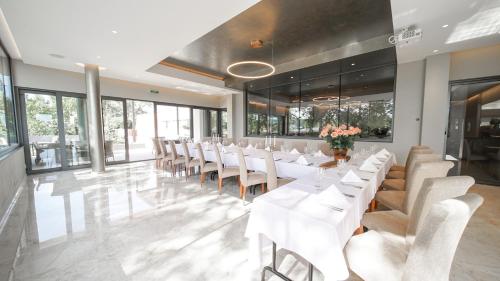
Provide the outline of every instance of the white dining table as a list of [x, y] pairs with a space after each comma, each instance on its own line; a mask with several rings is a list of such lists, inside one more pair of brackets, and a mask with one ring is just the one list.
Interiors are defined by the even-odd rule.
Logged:
[[[333, 160], [329, 157], [325, 156], [315, 156], [310, 154], [295, 154], [279, 151], [273, 151], [273, 155], [277, 172], [277, 176], [281, 178], [290, 178], [297, 179], [310, 176], [310, 175], [318, 172], [320, 164]], [[248, 169], [256, 171], [266, 172], [266, 166], [264, 156], [264, 150], [260, 149], [254, 149], [242, 148], [245, 157], [245, 161]], [[239, 161], [236, 152], [237, 146], [219, 146], [219, 151], [223, 164], [227, 167], [239, 167]], [[216, 162], [216, 155], [212, 145], [203, 144], [202, 147], [205, 161]], [[194, 143], [187, 143], [190, 156], [199, 159], [199, 155]], [[186, 156], [182, 144], [176, 144], [176, 148], [178, 155]], [[300, 164], [295, 161], [302, 155], [303, 155], [310, 164], [306, 165]]]
[[[249, 264], [255, 268], [263, 268], [263, 250], [273, 242], [280, 248], [286, 249], [296, 253], [303, 257], [321, 272], [326, 280], [343, 280], [349, 278], [349, 273], [343, 253], [343, 249], [355, 230], [359, 227], [362, 216], [367, 209], [377, 190], [391, 166], [395, 164], [395, 157], [392, 153], [378, 168], [374, 173], [360, 171], [356, 165], [347, 164], [339, 174], [339, 168], [328, 169], [320, 174], [314, 172], [310, 174], [262, 195], [253, 200], [250, 215], [245, 234], [249, 241]], [[341, 177], [350, 169], [367, 183], [361, 188], [341, 183]]]

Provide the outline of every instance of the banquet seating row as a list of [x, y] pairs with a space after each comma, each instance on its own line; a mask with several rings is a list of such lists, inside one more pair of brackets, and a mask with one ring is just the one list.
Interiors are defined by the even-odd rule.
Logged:
[[448, 172], [454, 165], [449, 161], [443, 161], [441, 156], [434, 154], [430, 148], [423, 146], [414, 146], [409, 151], [405, 166], [393, 166], [382, 186], [375, 196], [375, 200], [390, 210], [377, 211], [365, 213], [360, 223], [370, 231], [352, 237], [346, 246], [345, 253], [351, 270], [365, 280], [448, 280], [454, 255], [463, 232], [470, 218], [483, 201], [482, 197], [476, 194], [465, 194], [474, 183], [474, 179], [468, 176], [459, 176], [447, 177]]

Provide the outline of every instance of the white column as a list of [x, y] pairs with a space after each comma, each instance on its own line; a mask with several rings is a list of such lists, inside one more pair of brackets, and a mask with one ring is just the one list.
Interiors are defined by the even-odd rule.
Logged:
[[90, 149], [92, 172], [105, 172], [105, 159], [102, 117], [101, 110], [101, 96], [100, 92], [99, 69], [97, 65], [86, 64], [85, 67], [85, 78], [87, 94], [88, 115], [89, 127], [89, 133]]

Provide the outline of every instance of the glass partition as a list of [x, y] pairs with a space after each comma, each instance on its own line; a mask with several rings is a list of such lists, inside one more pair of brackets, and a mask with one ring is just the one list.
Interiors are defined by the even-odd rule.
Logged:
[[268, 133], [268, 128], [269, 94], [269, 89], [262, 90], [249, 90], [247, 93], [247, 135], [262, 135]]
[[179, 137], [184, 138], [190, 138], [191, 136], [191, 109], [188, 107], [178, 107], [178, 119]]
[[126, 140], [125, 107], [124, 100], [120, 100], [104, 99], [102, 102], [103, 124], [104, 128], [104, 137], [105, 159], [107, 163], [125, 161], [127, 160]]
[[155, 137], [154, 114], [154, 103], [150, 102], [134, 100], [127, 100], [127, 133], [129, 153], [129, 160], [132, 161], [152, 159], [154, 158], [153, 138]]
[[64, 126], [65, 152], [67, 165], [71, 167], [87, 164], [90, 164], [90, 150], [88, 134], [86, 99], [79, 97], [71, 97], [63, 96], [62, 99]]

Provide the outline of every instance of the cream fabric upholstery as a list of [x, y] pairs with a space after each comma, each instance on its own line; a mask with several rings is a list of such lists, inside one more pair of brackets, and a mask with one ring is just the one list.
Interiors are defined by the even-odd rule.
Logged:
[[449, 280], [449, 273], [458, 244], [464, 230], [473, 213], [482, 204], [483, 200], [478, 194], [468, 194], [454, 199], [450, 199], [434, 204], [431, 208], [427, 216], [423, 219], [421, 228], [417, 231], [415, 242], [408, 248], [403, 244], [388, 239], [376, 231], [371, 231], [352, 237], [346, 246], [345, 253], [351, 270], [365, 280], [376, 281], [380, 280], [431, 281], [442, 281]]
[[[430, 153], [426, 150], [420, 150], [412, 154], [410, 161], [407, 166], [407, 173], [403, 173], [405, 175], [411, 174], [414, 170], [416, 164], [426, 162], [438, 161], [442, 160], [442, 156], [436, 154]], [[393, 178], [387, 180], [383, 182], [382, 187], [383, 189], [396, 190], [406, 190], [406, 179], [397, 179]], [[390, 173], [402, 173], [397, 171], [389, 172]], [[386, 181], [390, 181], [387, 184]]]
[[[433, 153], [431, 149], [421, 148], [423, 149], [411, 149], [408, 155], [404, 171], [391, 171], [385, 176], [389, 179], [405, 179], [407, 174], [411, 173], [411, 171], [414, 166], [415, 157], [419, 155], [427, 154], [431, 154]], [[435, 159], [438, 160], [442, 160], [440, 159]]]
[[[423, 146], [417, 145], [416, 146], [412, 146], [409, 151], [407, 156], [406, 163], [405, 165], [395, 165], [391, 167], [390, 171], [405, 171], [406, 169], [406, 167], [409, 163], [411, 157], [410, 156], [413, 152], [413, 151], [422, 149], [425, 150], [429, 150], [431, 149], [427, 146]], [[432, 149], [431, 152], [432, 154]]]
[[183, 140], [182, 144], [184, 152], [185, 164], [186, 169], [192, 168], [195, 167], [200, 166], [200, 161], [197, 159], [193, 159], [191, 158], [187, 144]]
[[[427, 162], [417, 163], [413, 172], [412, 172], [407, 180], [406, 187], [406, 191], [381, 191], [376, 194], [375, 199], [383, 205], [395, 210], [399, 210], [408, 215], [412, 209], [417, 196], [422, 186], [423, 181], [428, 178], [445, 177], [453, 165], [452, 161], [437, 161], [435, 162]], [[395, 194], [399, 192], [399, 196]]]
[[222, 179], [234, 176], [239, 176], [240, 172], [238, 167], [224, 167], [222, 161], [219, 150], [217, 144], [214, 144], [213, 147], [216, 157], [217, 169], [219, 178]]
[[185, 162], [185, 158], [183, 156], [179, 156], [177, 153], [175, 142], [176, 141], [170, 140], [169, 143], [171, 150], [170, 156], [170, 160], [171, 160], [173, 165], [176, 165], [181, 164]]
[[238, 148], [237, 152], [238, 156], [239, 163], [239, 167], [240, 183], [245, 187], [265, 183], [266, 181], [266, 174], [261, 172], [248, 172], [246, 163], [243, 152], [241, 148]]
[[432, 205], [440, 201], [464, 195], [474, 183], [474, 178], [467, 176], [458, 176], [454, 177], [432, 178], [424, 180], [422, 188], [418, 195], [410, 215], [407, 215], [397, 210], [372, 212], [364, 214], [361, 224], [371, 230], [375, 230], [385, 236], [388, 236], [392, 239], [396, 239], [411, 244], [413, 241], [416, 231]]
[[293, 181], [293, 179], [278, 179], [277, 176], [276, 168], [272, 152], [266, 151], [265, 150], [264, 155], [266, 165], [267, 183], [267, 187], [268, 191], [269, 191]]
[[196, 143], [196, 148], [198, 152], [201, 170], [202, 173], [212, 172], [213, 171], [217, 171], [217, 164], [215, 163], [207, 163], [205, 159], [202, 147], [200, 143]]
[[386, 176], [387, 179], [404, 179], [406, 175], [405, 171], [397, 170], [391, 170], [393, 171], [389, 171]]
[[307, 145], [307, 142], [303, 141], [295, 141], [293, 142], [292, 143], [292, 148], [295, 148], [298, 152], [303, 153], [305, 152], [305, 149]]

